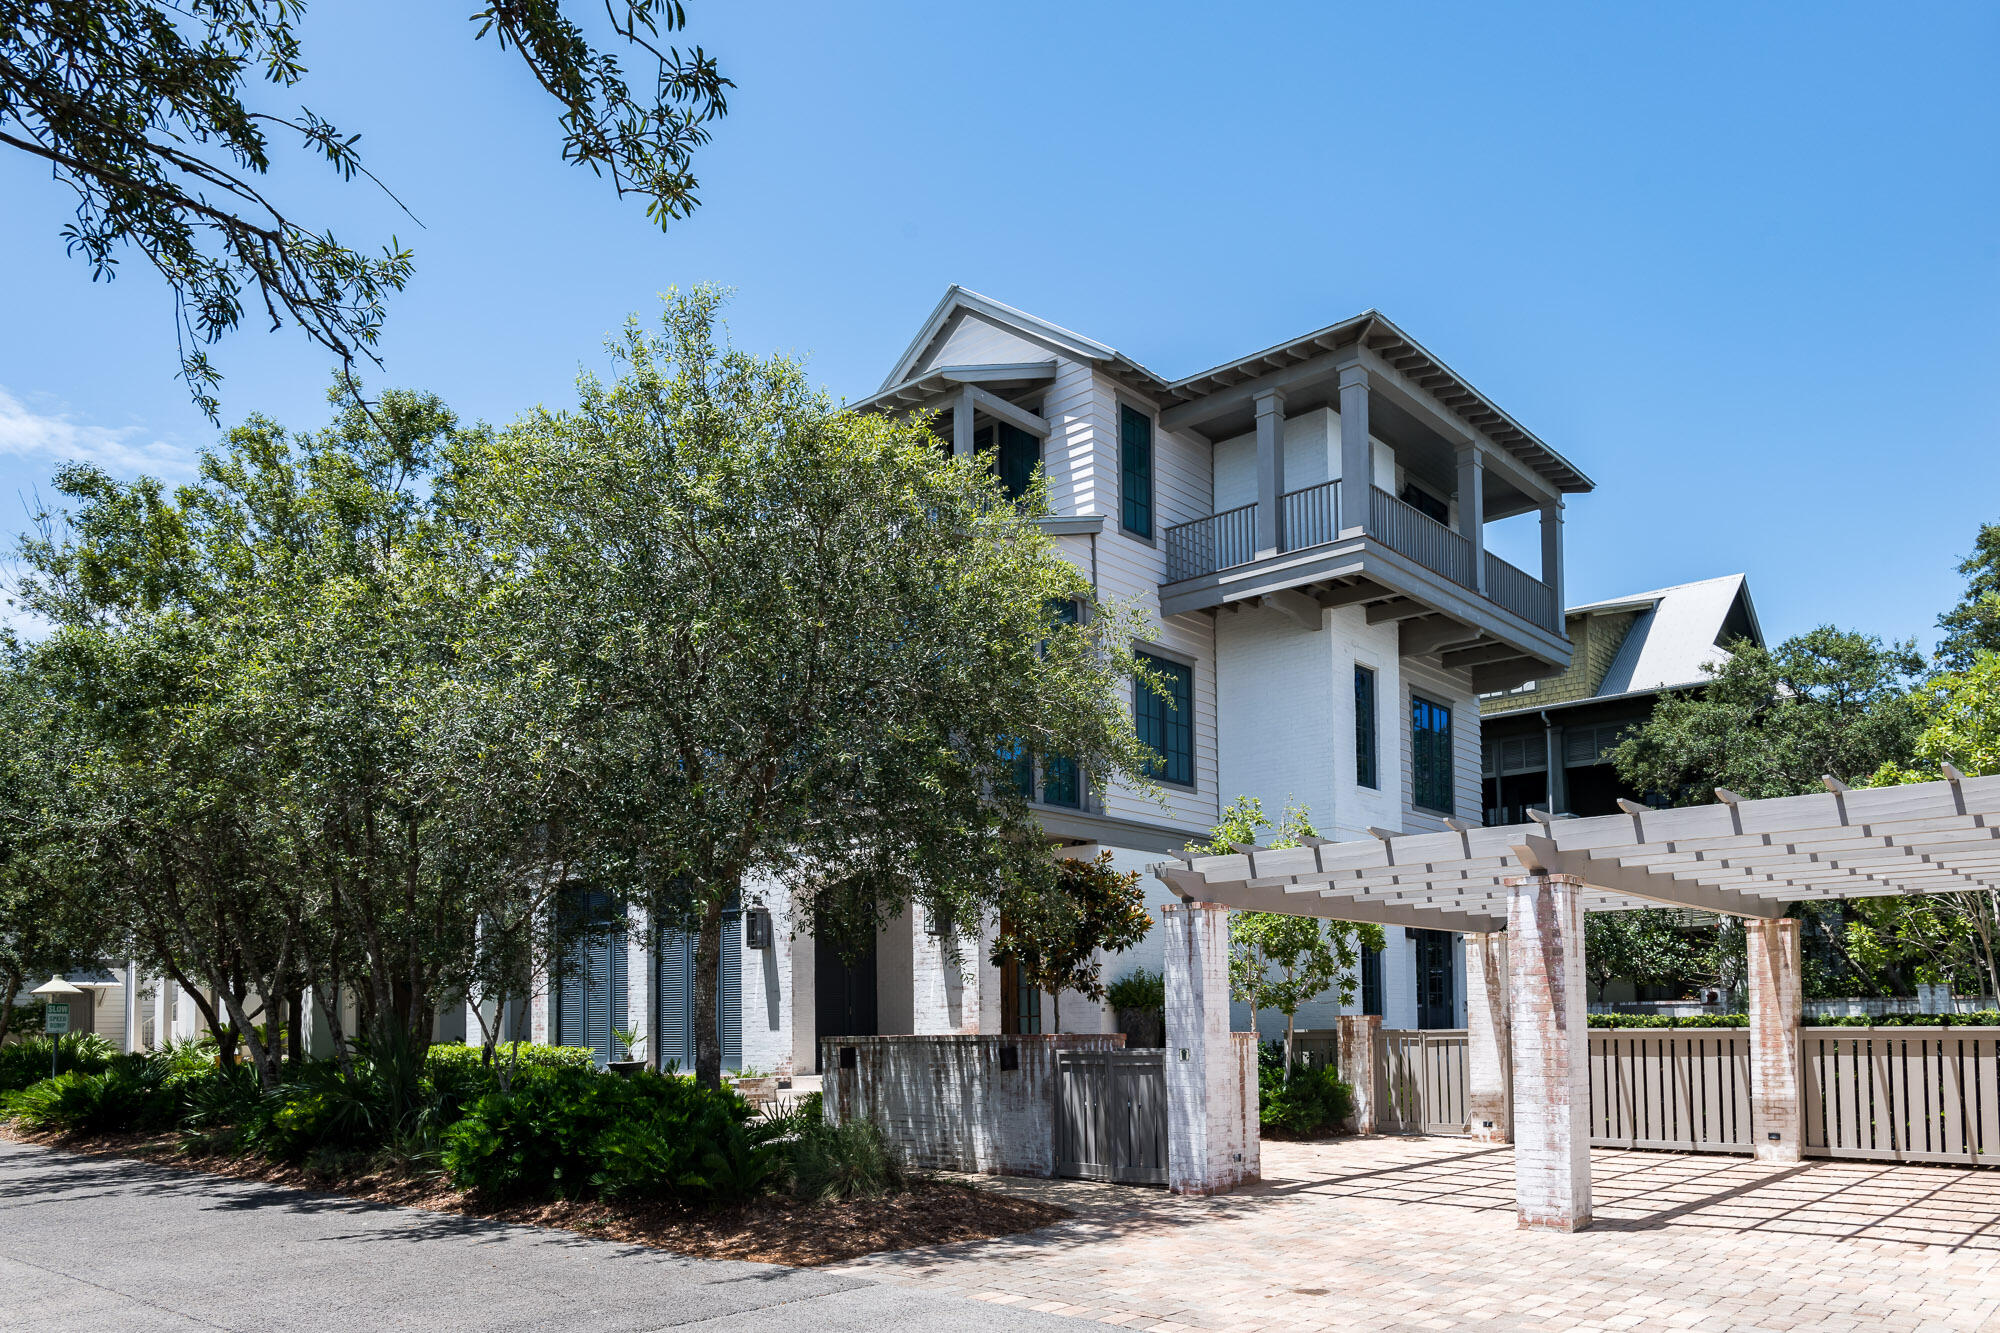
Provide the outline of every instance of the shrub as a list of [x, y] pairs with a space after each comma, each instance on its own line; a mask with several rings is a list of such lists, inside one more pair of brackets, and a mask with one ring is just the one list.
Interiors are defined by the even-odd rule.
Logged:
[[53, 1061], [56, 1072], [102, 1073], [109, 1066], [117, 1051], [108, 1040], [95, 1034], [73, 1033], [56, 1038], [40, 1035], [0, 1047], [0, 1093], [18, 1091], [51, 1077], [52, 1045], [60, 1044], [60, 1052]]
[[875, 1122], [855, 1118], [835, 1127], [817, 1118], [805, 1124], [787, 1144], [787, 1170], [793, 1195], [805, 1201], [818, 1201], [873, 1196], [901, 1192], [906, 1186], [906, 1178], [901, 1165]]
[[703, 1089], [688, 1080], [645, 1072], [627, 1079], [569, 1066], [525, 1069], [510, 1091], [483, 1094], [444, 1135], [443, 1165], [456, 1185], [496, 1199], [588, 1194], [660, 1196], [724, 1200], [745, 1197], [763, 1188], [779, 1165], [773, 1122], [755, 1124], [748, 1104], [731, 1092]]
[[1164, 1011], [1165, 1001], [1163, 973], [1140, 968], [1127, 973], [1111, 983], [1107, 990], [1108, 1003], [1115, 1009], [1150, 1010]]
[[92, 1075], [72, 1070], [9, 1095], [8, 1111], [17, 1122], [30, 1129], [68, 1133], [149, 1132], [170, 1127], [175, 1117], [174, 1095], [163, 1086], [162, 1073], [141, 1056], [118, 1057], [106, 1070]]
[[1348, 1119], [1353, 1109], [1353, 1088], [1340, 1080], [1334, 1067], [1294, 1063], [1287, 1078], [1283, 1068], [1281, 1048], [1277, 1064], [1259, 1059], [1260, 1126], [1301, 1137], [1333, 1131]]
[[1589, 1014], [1587, 1021], [1590, 1028], [1666, 1029], [1675, 1028], [1700, 1029], [1747, 1027], [1747, 1014], [1698, 1015], [1620, 1014]]

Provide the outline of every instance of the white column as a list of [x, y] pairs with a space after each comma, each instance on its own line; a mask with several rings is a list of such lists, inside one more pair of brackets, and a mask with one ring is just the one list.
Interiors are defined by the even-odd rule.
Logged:
[[1256, 540], [1259, 557], [1276, 553], [1282, 542], [1280, 500], [1286, 489], [1284, 471], [1284, 395], [1275, 389], [1255, 394], [1258, 497], [1256, 520]]
[[650, 1067], [657, 1067], [658, 1055], [654, 1038], [657, 1026], [658, 1003], [657, 994], [658, 970], [654, 964], [655, 944], [649, 913], [643, 907], [632, 907], [628, 918], [627, 949], [627, 1009], [626, 1026], [645, 1040], [637, 1057], [646, 1060]]
[[974, 409], [971, 402], [969, 390], [961, 389], [955, 400], [953, 411], [953, 454], [959, 457], [969, 457], [975, 452], [974, 439]]
[[1258, 1096], [1255, 1036], [1231, 1033], [1228, 967], [1228, 910], [1218, 903], [1171, 903], [1162, 907], [1166, 1004], [1166, 1088], [1168, 1103], [1168, 1183], [1172, 1193], [1219, 1194], [1258, 1177]]
[[1592, 1217], [1588, 1103], [1588, 1036], [1585, 993], [1583, 914], [1577, 894], [1582, 882], [1574, 876], [1536, 874], [1506, 881], [1509, 891], [1508, 959], [1512, 1041], [1518, 1222], [1521, 1227], [1574, 1231], [1588, 1227]]
[[135, 960], [128, 959], [124, 969], [123, 978], [124, 1035], [122, 1045], [123, 1052], [129, 1054], [141, 1049], [140, 1032], [140, 1011], [138, 994], [140, 978]]
[[1470, 542], [1474, 587], [1484, 595], [1486, 591], [1483, 532], [1484, 484], [1484, 462], [1476, 442], [1469, 441], [1460, 445], [1457, 453], [1458, 473], [1458, 531]]
[[1510, 1142], [1512, 1069], [1507, 936], [1501, 932], [1465, 934], [1467, 1046], [1467, 1086], [1469, 1133], [1476, 1142]]
[[1368, 520], [1373, 469], [1369, 429], [1368, 372], [1360, 366], [1351, 366], [1341, 370], [1339, 395], [1341, 468], [1338, 523], [1343, 531], [1366, 528]]
[[1802, 1009], [1801, 943], [1797, 919], [1746, 919], [1752, 1120], [1755, 1156], [1760, 1161], [1795, 1163], [1802, 1159], [1800, 1018]]

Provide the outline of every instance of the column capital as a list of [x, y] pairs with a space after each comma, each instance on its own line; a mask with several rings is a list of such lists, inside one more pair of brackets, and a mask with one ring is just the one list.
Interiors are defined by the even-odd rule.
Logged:
[[1342, 390], [1352, 387], [1367, 387], [1371, 381], [1368, 369], [1361, 365], [1351, 365], [1340, 368], [1339, 385]]
[[1486, 450], [1475, 438], [1456, 442], [1454, 446], [1454, 457], [1461, 466], [1468, 464], [1484, 469], [1485, 464], [1484, 457]]
[[1181, 900], [1162, 904], [1160, 909], [1163, 916], [1185, 910], [1191, 915], [1198, 910], [1225, 913], [1230, 910], [1226, 904], [1203, 900]]
[[1278, 388], [1267, 388], [1256, 392], [1253, 396], [1253, 401], [1257, 415], [1283, 412], [1286, 400], [1283, 390]]

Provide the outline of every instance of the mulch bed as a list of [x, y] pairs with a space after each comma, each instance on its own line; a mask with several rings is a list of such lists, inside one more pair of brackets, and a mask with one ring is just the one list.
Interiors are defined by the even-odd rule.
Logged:
[[766, 1196], [742, 1205], [711, 1208], [664, 1201], [562, 1200], [486, 1207], [433, 1173], [382, 1171], [340, 1179], [259, 1158], [197, 1155], [184, 1150], [178, 1136], [103, 1135], [90, 1137], [32, 1133], [7, 1125], [0, 1137], [88, 1155], [139, 1159], [180, 1168], [386, 1204], [570, 1231], [586, 1236], [663, 1249], [689, 1257], [745, 1260], [805, 1267], [837, 1263], [873, 1253], [933, 1246], [1027, 1232], [1073, 1216], [1068, 1210], [951, 1181], [916, 1177], [904, 1194], [868, 1199], [806, 1203], [782, 1196]]

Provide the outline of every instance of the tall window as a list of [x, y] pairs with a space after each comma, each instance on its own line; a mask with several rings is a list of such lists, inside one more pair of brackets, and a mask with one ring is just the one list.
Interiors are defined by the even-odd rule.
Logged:
[[1148, 775], [1166, 782], [1184, 785], [1193, 785], [1192, 757], [1193, 743], [1192, 668], [1184, 664], [1143, 652], [1137, 654], [1142, 664], [1159, 675], [1167, 687], [1165, 698], [1135, 679], [1134, 715], [1138, 738], [1159, 756], [1149, 764]]
[[1361, 1002], [1363, 1015], [1384, 1015], [1383, 978], [1383, 950], [1364, 948], [1361, 953]]
[[1150, 540], [1154, 530], [1153, 505], [1153, 465], [1154, 457], [1153, 424], [1149, 416], [1121, 403], [1120, 411], [1122, 526], [1130, 534]]
[[1008, 424], [1002, 423], [997, 426], [981, 427], [974, 437], [975, 453], [991, 455], [991, 461], [1004, 491], [1017, 500], [1026, 494], [1041, 463], [1041, 443], [1035, 436]]
[[1416, 807], [1449, 815], [1453, 813], [1453, 762], [1450, 709], [1417, 695], [1411, 695], [1411, 738], [1412, 800]]
[[1376, 674], [1373, 669], [1356, 664], [1354, 672], [1356, 783], [1363, 787], [1378, 788]]

